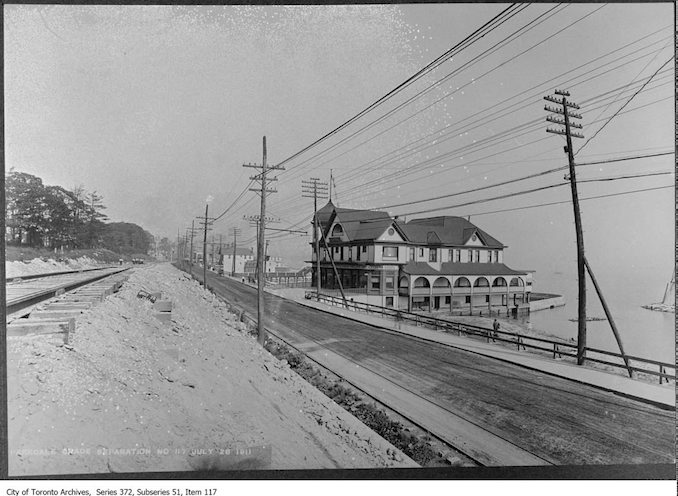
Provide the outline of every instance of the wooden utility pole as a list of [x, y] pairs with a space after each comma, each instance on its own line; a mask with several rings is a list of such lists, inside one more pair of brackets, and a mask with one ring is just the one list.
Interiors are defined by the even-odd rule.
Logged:
[[568, 154], [569, 170], [569, 175], [574, 213], [577, 249], [578, 307], [578, 317], [577, 362], [579, 366], [585, 362], [586, 344], [586, 289], [584, 243], [575, 171], [574, 153], [572, 145], [572, 137], [584, 138], [584, 136], [576, 132], [572, 132], [571, 128], [583, 128], [580, 124], [570, 122], [570, 118], [582, 119], [582, 115], [571, 112], [567, 108], [580, 109], [578, 105], [569, 101], [565, 98], [570, 96], [569, 92], [556, 90], [555, 94], [561, 97], [548, 96], [544, 97], [545, 100], [562, 105], [562, 109], [545, 106], [545, 110], [562, 115], [564, 119], [550, 115], [546, 117], [547, 121], [565, 126], [565, 130], [548, 128], [547, 132], [566, 136], [567, 145], [564, 150]]
[[318, 230], [319, 226], [317, 215], [317, 201], [319, 197], [323, 199], [328, 198], [326, 197], [328, 185], [326, 182], [320, 182], [320, 179], [315, 177], [308, 180], [302, 180], [302, 197], [313, 198], [314, 200], [314, 234], [313, 238], [316, 261], [316, 298], [318, 302], [320, 300], [321, 280], [320, 257], [320, 250]]
[[179, 256], [180, 236], [180, 230], [178, 227], [177, 232], [177, 236], [176, 253], [176, 262], [178, 266], [180, 262]]
[[208, 227], [214, 219], [208, 219], [208, 211], [209, 203], [206, 203], [205, 215], [204, 216], [204, 221], [201, 221], [204, 227], [203, 246], [203, 285], [206, 290], [208, 288], [206, 276], [207, 266], [207, 237]]
[[237, 237], [240, 233], [241, 232], [239, 228], [231, 228], [231, 235], [232, 235], [234, 239], [233, 244], [232, 266], [231, 277], [235, 277], [236, 262], [237, 248]]
[[193, 219], [192, 224], [190, 230], [190, 241], [189, 262], [189, 272], [192, 276], [193, 254], [193, 239], [196, 229], [194, 225], [195, 221]]
[[244, 167], [248, 167], [260, 169], [260, 173], [249, 178], [260, 183], [260, 189], [254, 188], [249, 189], [260, 194], [260, 206], [259, 227], [257, 249], [258, 296], [257, 314], [258, 326], [258, 332], [257, 341], [263, 346], [265, 341], [264, 314], [264, 291], [265, 279], [264, 272], [265, 262], [261, 259], [265, 249], [266, 195], [277, 191], [267, 188], [267, 181], [276, 181], [278, 178], [267, 178], [267, 172], [270, 170], [285, 170], [280, 166], [269, 166], [267, 163], [267, 158], [266, 137], [264, 136], [262, 141], [263, 145], [263, 157], [261, 166], [254, 164], [243, 164]]
[[608, 321], [611, 327], [619, 348], [621, 354], [626, 366], [628, 374], [632, 379], [633, 375], [633, 370], [630, 365], [629, 360], [624, 350], [622, 341], [615, 324], [611, 313], [603, 296], [602, 291], [599, 286], [586, 257], [584, 260], [585, 265], [602, 305]]

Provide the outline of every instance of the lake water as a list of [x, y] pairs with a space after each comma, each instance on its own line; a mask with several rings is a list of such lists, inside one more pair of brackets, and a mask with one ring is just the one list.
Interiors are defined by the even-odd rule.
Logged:
[[[660, 274], [646, 275], [635, 275], [603, 279], [596, 273], [597, 278], [620, 335], [626, 354], [674, 363], [675, 359], [675, 314], [646, 310], [641, 305], [660, 302], [663, 296], [666, 285], [671, 277], [668, 273], [663, 280]], [[553, 309], [534, 312], [522, 319], [526, 325], [534, 330], [568, 339], [577, 337], [578, 323], [568, 320], [577, 318], [577, 277], [556, 272], [535, 274], [534, 292], [558, 293], [566, 297], [566, 306]], [[587, 343], [589, 347], [615, 352], [620, 352], [608, 321], [587, 321]], [[591, 281], [587, 278], [587, 317], [606, 317]]]

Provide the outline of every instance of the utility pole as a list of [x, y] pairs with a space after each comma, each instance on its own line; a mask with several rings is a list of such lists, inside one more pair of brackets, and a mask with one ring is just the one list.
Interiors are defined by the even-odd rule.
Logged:
[[585, 260], [583, 234], [575, 171], [574, 153], [572, 145], [572, 137], [585, 138], [581, 133], [571, 132], [571, 128], [582, 129], [582, 125], [570, 122], [570, 118], [581, 119], [581, 115], [569, 111], [568, 108], [579, 109], [578, 105], [567, 100], [570, 95], [567, 91], [555, 90], [555, 94], [561, 97], [545, 96], [545, 100], [562, 105], [562, 109], [545, 106], [546, 111], [562, 115], [564, 119], [551, 115], [547, 116], [546, 121], [565, 126], [565, 130], [547, 128], [547, 132], [566, 136], [567, 145], [563, 150], [568, 154], [569, 170], [569, 175], [574, 213], [577, 249], [578, 307], [578, 315], [577, 364], [581, 365], [585, 362], [586, 346], [586, 293]]
[[319, 197], [323, 199], [328, 198], [326, 197], [328, 185], [326, 182], [320, 182], [320, 178], [311, 178], [308, 180], [302, 180], [302, 197], [314, 198], [314, 234], [313, 239], [316, 261], [316, 298], [318, 302], [320, 300], [321, 280], [320, 257], [319, 235], [318, 234], [319, 225], [317, 215], [317, 201]]
[[237, 238], [237, 237], [241, 232], [239, 228], [231, 228], [231, 235], [232, 235], [234, 239], [233, 244], [233, 253], [232, 266], [231, 277], [235, 277], [236, 260]]
[[219, 256], [220, 256], [219, 260], [219, 264], [221, 267], [222, 273], [224, 272], [223, 267], [223, 253], [222, 238], [222, 234], [220, 234], [219, 239], [219, 247], [220, 245], [219, 252]]
[[179, 256], [180, 236], [180, 230], [178, 227], [177, 231], [177, 235], [176, 254], [176, 262], [178, 266], [180, 262]]
[[204, 220], [200, 223], [204, 225], [203, 248], [203, 285], [205, 289], [208, 289], [206, 274], [207, 266], [207, 258], [206, 260], [207, 252], [207, 237], [208, 227], [214, 219], [208, 219], [208, 212], [209, 202], [206, 202], [206, 207], [205, 211]]
[[267, 265], [268, 258], [267, 251], [268, 253], [269, 240], [266, 240], [265, 245], [264, 254], [264, 258], [263, 262], [264, 266], [264, 273], [266, 273], [266, 263]]
[[243, 164], [244, 167], [248, 167], [260, 169], [260, 173], [250, 177], [250, 179], [260, 182], [260, 189], [254, 188], [249, 189], [260, 194], [260, 211], [257, 250], [258, 295], [257, 315], [258, 321], [258, 343], [263, 346], [265, 339], [265, 332], [263, 319], [264, 315], [264, 287], [265, 283], [264, 268], [265, 264], [261, 256], [264, 252], [265, 234], [266, 195], [277, 191], [267, 188], [267, 181], [274, 181], [278, 178], [267, 178], [267, 172], [270, 170], [285, 170], [280, 166], [268, 166], [267, 161], [266, 136], [264, 136], [262, 141], [263, 147], [263, 157], [261, 166], [254, 164]]
[[189, 272], [192, 277], [193, 252], [193, 239], [196, 229], [194, 225], [195, 221], [193, 219], [192, 224], [190, 230], [190, 241], [189, 262]]
[[[244, 215], [243, 218], [244, 220], [248, 220], [250, 227], [255, 227], [256, 231], [256, 239], [259, 240], [260, 224], [260, 215]], [[268, 216], [265, 218], [266, 224], [275, 223], [279, 223], [280, 219]], [[283, 231], [290, 232], [296, 232], [282, 229], [276, 229], [266, 226], [265, 230]], [[257, 261], [260, 257], [260, 253], [257, 246]], [[256, 277], [258, 281], [258, 271]]]

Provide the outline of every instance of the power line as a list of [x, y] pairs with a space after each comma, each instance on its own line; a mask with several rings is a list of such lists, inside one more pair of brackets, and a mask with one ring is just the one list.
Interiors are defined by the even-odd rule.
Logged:
[[[468, 43], [473, 44], [478, 40], [469, 41], [500, 19], [518, 6], [518, 13], [527, 7], [519, 7], [519, 4], [514, 3], [509, 6], [483, 25], [426, 66], [418, 71], [386, 94], [352, 117], [312, 143], [282, 161], [279, 165], [283, 165], [305, 152], [316, 146], [346, 127], [402, 90], [445, 61], [456, 50], [461, 48], [464, 44]], [[483, 37], [488, 33], [483, 33], [478, 39]], [[493, 27], [490, 31], [496, 28]]]
[[600, 164], [618, 162], [632, 160], [656, 157], [670, 155], [675, 155], [675, 151], [670, 151], [672, 152], [667, 152], [651, 154], [639, 155], [609, 159], [602, 160], [589, 162], [577, 163], [576, 166], [581, 166], [596, 165]]
[[649, 77], [647, 81], [619, 108], [586, 142], [579, 148], [575, 154], [577, 154], [593, 139], [606, 127], [609, 122], [621, 112], [645, 87], [657, 74], [662, 69], [675, 57], [671, 56], [663, 65], [658, 68], [653, 75]]
[[[502, 40], [461, 66], [455, 69], [440, 79], [435, 81], [406, 100], [368, 124], [326, 149], [290, 168], [291, 170], [301, 166], [316, 158], [325, 154], [360, 134], [394, 114], [435, 88], [448, 79], [485, 58], [490, 54], [498, 49], [497, 47], [518, 33], [537, 20], [560, 6], [559, 4], [511, 34]], [[411, 118], [458, 91], [472, 83], [469, 83], [446, 95], [408, 117], [399, 123], [399, 124]], [[479, 79], [512, 60], [513, 58], [497, 66], [475, 79]], [[518, 57], [526, 52], [522, 52], [514, 57]], [[562, 10], [569, 6], [565, 5]], [[541, 24], [542, 20], [536, 25]]]
[[[568, 204], [572, 202], [569, 200], [560, 201], [536, 204], [520, 207], [516, 207], [491, 211], [467, 214], [467, 216], [476, 216], [515, 211], [529, 209], [562, 204]], [[620, 196], [630, 194], [659, 190], [664, 189], [672, 188], [676, 187], [672, 184], [670, 185], [640, 189], [626, 191], [622, 192], [599, 195], [588, 197], [580, 198], [580, 201]]]
[[[513, 140], [532, 133], [533, 131], [529, 130], [517, 135], [506, 134], [529, 124], [533, 127], [538, 126], [538, 118], [523, 125], [506, 130], [491, 137], [475, 144], [476, 150], [468, 150], [472, 145], [467, 145], [408, 167], [396, 173], [391, 174], [387, 176], [382, 176], [345, 190], [345, 194], [349, 194], [354, 191], [380, 183], [389, 182], [411, 175], [426, 167], [433, 167], [441, 162], [449, 159], [460, 158], [461, 154], [467, 155], [479, 152], [487, 148], [491, 148], [505, 142]], [[449, 167], [444, 170], [439, 170], [434, 173], [447, 172], [462, 167], [466, 167], [479, 161], [539, 142], [550, 138], [546, 137], [521, 144], [517, 146], [484, 156], [457, 166]], [[673, 97], [667, 97], [627, 111], [623, 113], [631, 112]], [[498, 138], [504, 138], [495, 143], [489, 144], [489, 142]]]
[[[593, 59], [573, 69], [532, 87], [500, 102], [500, 105], [528, 92], [560, 78], [565, 75], [588, 65], [657, 33], [666, 28], [663, 28], [654, 32], [624, 46]], [[422, 140], [444, 131], [448, 131], [450, 126], [446, 126], [435, 131], [421, 138], [402, 146], [394, 151], [388, 153], [370, 161], [360, 166], [352, 168], [343, 173], [346, 174], [354, 170], [370, 164], [393, 153], [408, 147]], [[641, 58], [648, 56], [646, 54], [607, 70], [600, 74], [594, 75], [580, 82], [569, 86], [573, 87], [622, 67]], [[664, 40], [664, 37], [660, 40], [640, 48], [626, 55], [620, 57], [597, 67], [599, 69], [660, 42]], [[375, 136], [362, 142], [351, 149], [319, 165], [323, 165], [334, 159], [338, 158], [375, 138], [380, 135]], [[495, 106], [489, 106], [484, 109], [464, 118], [456, 123], [458, 125], [467, 120], [473, 117], [482, 114]], [[505, 109], [506, 110], [513, 108], [531, 99], [531, 95], [522, 100], [513, 104]], [[416, 115], [416, 113], [411, 116], [400, 121], [381, 133], [392, 129], [406, 120]], [[567, 84], [583, 76], [579, 75], [562, 82], [562, 84]], [[448, 95], [445, 96], [417, 112], [418, 113], [447, 97]], [[501, 111], [497, 111], [481, 119], [489, 119]]]

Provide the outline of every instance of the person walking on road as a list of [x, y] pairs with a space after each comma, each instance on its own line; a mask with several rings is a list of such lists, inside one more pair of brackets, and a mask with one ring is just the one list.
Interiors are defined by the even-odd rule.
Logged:
[[498, 332], [500, 328], [500, 324], [497, 319], [494, 319], [493, 326], [494, 333], [493, 334], [496, 339], [498, 336]]

